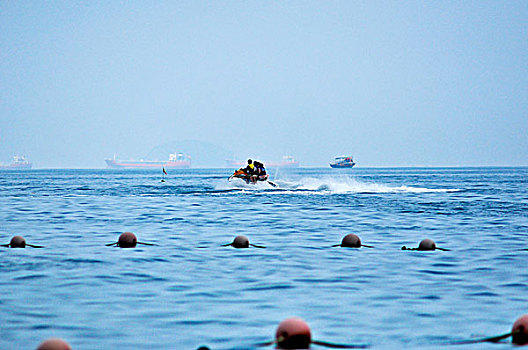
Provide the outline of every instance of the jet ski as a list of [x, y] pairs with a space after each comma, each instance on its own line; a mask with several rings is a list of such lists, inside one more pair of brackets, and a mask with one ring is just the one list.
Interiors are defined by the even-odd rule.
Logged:
[[241, 179], [247, 183], [245, 184], [250, 184], [255, 185], [259, 182], [266, 182], [272, 186], [273, 187], [277, 187], [277, 184], [274, 183], [268, 180], [269, 179], [269, 175], [267, 174], [262, 176], [254, 177], [252, 179], [251, 175], [246, 172], [245, 169], [241, 168], [239, 169], [234, 171], [234, 173], [228, 178], [228, 182], [235, 178]]

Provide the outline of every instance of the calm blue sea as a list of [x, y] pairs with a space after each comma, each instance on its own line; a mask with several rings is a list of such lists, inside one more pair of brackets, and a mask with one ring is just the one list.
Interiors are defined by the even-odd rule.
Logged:
[[[228, 183], [229, 169], [170, 171], [164, 183], [160, 182], [162, 172], [95, 170], [36, 170], [20, 172], [0, 172], [0, 243], [7, 244], [13, 235], [23, 235], [28, 243], [42, 245], [46, 248], [11, 249], [0, 247], [0, 349], [33, 349], [47, 337], [62, 337], [76, 349], [195, 349], [204, 344], [213, 349], [252, 348], [252, 344], [273, 339], [277, 324], [289, 316], [305, 318], [315, 339], [336, 343], [367, 344], [376, 349], [429, 349], [446, 348], [442, 343], [506, 333], [518, 317], [528, 312], [528, 196], [528, 168], [437, 168], [367, 169], [303, 169], [272, 172], [272, 179], [279, 187], [246, 185], [239, 181]], [[134, 232], [140, 241], [157, 244], [128, 249], [104, 246], [126, 231]], [[354, 233], [374, 249], [331, 248], [348, 233]], [[415, 248], [424, 237], [451, 251], [422, 252], [401, 250], [402, 245]], [[222, 247], [240, 233], [249, 237], [251, 243], [264, 245], [267, 249]], [[454, 349], [512, 349], [510, 343], [448, 346]]]

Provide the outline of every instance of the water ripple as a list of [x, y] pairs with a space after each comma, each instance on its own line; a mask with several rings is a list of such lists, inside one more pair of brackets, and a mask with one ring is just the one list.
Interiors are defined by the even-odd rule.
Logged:
[[[329, 169], [297, 169], [275, 179], [281, 188], [225, 187], [225, 169], [173, 171], [165, 184], [159, 183], [159, 173], [91, 170], [29, 171], [23, 178], [0, 172], [0, 243], [7, 243], [14, 234], [22, 234], [28, 242], [46, 246], [42, 249], [0, 249], [0, 294], [1, 349], [35, 348], [35, 340], [53, 336], [65, 337], [76, 348], [136, 349], [145, 347], [195, 349], [202, 343], [216, 349], [251, 348], [251, 344], [272, 339], [278, 322], [292, 315], [306, 319], [317, 339], [346, 343], [367, 343], [378, 349], [438, 349], [439, 343], [506, 332], [525, 307], [528, 282], [526, 239], [528, 224], [528, 168], [414, 169], [355, 169], [350, 173], [337, 173]], [[104, 247], [125, 231], [135, 232], [139, 240], [157, 244], [127, 249]], [[365, 244], [375, 245], [374, 249], [329, 248], [349, 233], [357, 233]], [[430, 238], [450, 252], [401, 251], [401, 246], [416, 246], [424, 238]], [[239, 234], [247, 235], [252, 243], [264, 245], [266, 249], [221, 247]], [[480, 348], [512, 347], [506, 344], [482, 344]]]

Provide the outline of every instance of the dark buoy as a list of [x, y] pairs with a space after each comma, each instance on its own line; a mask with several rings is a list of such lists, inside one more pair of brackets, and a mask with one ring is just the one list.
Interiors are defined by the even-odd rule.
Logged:
[[313, 340], [311, 336], [311, 332], [309, 327], [305, 321], [297, 317], [293, 317], [282, 321], [278, 326], [276, 330], [275, 339], [264, 343], [255, 344], [256, 347], [260, 347], [272, 345], [276, 345], [276, 349], [309, 349], [311, 344], [319, 345], [330, 348], [351, 349], [368, 348], [370, 345], [358, 344], [339, 344], [316, 340]]
[[72, 350], [71, 346], [68, 343], [61, 339], [57, 338], [50, 338], [41, 343], [38, 347], [37, 350]]
[[361, 240], [357, 235], [353, 234], [349, 234], [344, 237], [343, 238], [341, 244], [334, 245], [333, 247], [337, 247], [338, 246], [342, 247], [357, 248], [364, 246], [364, 247], [373, 248], [372, 246], [364, 245], [362, 244]]
[[25, 239], [21, 236], [13, 236], [9, 244], [11, 248], [25, 248], [26, 244], [26, 243]]
[[279, 349], [309, 349], [311, 342], [311, 332], [309, 327], [305, 321], [299, 318], [293, 317], [294, 318], [289, 318], [281, 322], [277, 328], [275, 337], [275, 341]]
[[353, 234], [349, 234], [342, 238], [341, 247], [347, 247], [356, 248], [360, 248], [361, 246], [361, 241], [359, 237], [357, 235]]
[[423, 239], [419, 244], [419, 246], [417, 250], [425, 251], [434, 250], [436, 249], [436, 245], [434, 241], [430, 239]]
[[35, 248], [42, 248], [42, 246], [27, 244], [24, 238], [25, 237], [19, 236], [18, 235], [11, 238], [10, 243], [1, 245], [1, 246], [13, 248], [24, 248], [27, 246]]
[[512, 343], [518, 345], [527, 345], [528, 343], [528, 315], [523, 315], [515, 321], [512, 327]]
[[409, 250], [428, 251], [432, 251], [436, 250], [449, 251], [449, 249], [441, 248], [436, 246], [435, 242], [431, 239], [423, 239], [419, 244], [418, 248], [408, 248], [404, 246], [400, 249], [405, 250]]
[[130, 232], [123, 232], [119, 237], [118, 241], [113, 243], [106, 244], [107, 246], [111, 246], [114, 245], [123, 248], [132, 248], [136, 247], [137, 244], [150, 245], [155, 245], [151, 243], [138, 242], [136, 237], [134, 233]]
[[246, 236], [240, 235], [238, 237], [237, 235], [231, 244], [234, 248], [249, 248], [249, 240]]
[[243, 235], [240, 235], [236, 236], [232, 243], [222, 245], [225, 246], [231, 246], [235, 248], [249, 248], [250, 246], [258, 248], [266, 248], [263, 246], [256, 245], [254, 244], [250, 244], [249, 241], [248, 237], [247, 237]]
[[132, 248], [136, 246], [137, 244], [137, 237], [131, 232], [124, 232], [124, 233], [120, 235], [118, 241], [117, 245], [122, 248]]

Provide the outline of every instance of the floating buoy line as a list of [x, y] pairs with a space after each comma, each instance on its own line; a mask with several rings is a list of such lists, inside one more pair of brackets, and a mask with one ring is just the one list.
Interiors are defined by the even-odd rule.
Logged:
[[[304, 320], [293, 316], [281, 322], [276, 329], [274, 340], [252, 345], [256, 347], [274, 346], [278, 349], [309, 349], [311, 344], [332, 348], [350, 349], [369, 348], [369, 344], [340, 344], [312, 339], [310, 328]], [[456, 345], [486, 343], [498, 343], [510, 337], [511, 343], [517, 345], [528, 345], [528, 314], [522, 316], [515, 321], [510, 332], [504, 334], [481, 338], [455, 341], [438, 345]], [[106, 244], [106, 246], [113, 246], [123, 248], [133, 248], [139, 245], [153, 246], [157, 244], [138, 241], [135, 234], [127, 231], [121, 234], [116, 242]], [[44, 341], [38, 346], [37, 350], [72, 350], [71, 346], [64, 340], [57, 338], [51, 338]], [[361, 239], [356, 234], [347, 234], [339, 244], [332, 245], [332, 247], [361, 248], [361, 247], [374, 248], [373, 246], [362, 244]], [[427, 238], [422, 240], [416, 248], [409, 248], [403, 245], [401, 250], [414, 251], [450, 251], [450, 249], [438, 247], [432, 239]], [[225, 247], [230, 246], [238, 249], [245, 248], [267, 248], [263, 246], [250, 243], [249, 238], [243, 235], [237, 235], [231, 243], [221, 245]], [[44, 248], [44, 246], [36, 245], [27, 243], [24, 237], [17, 235], [12, 237], [9, 243], [0, 245], [9, 248], [23, 248], [27, 247], [38, 248]], [[212, 350], [206, 346], [201, 346], [196, 350]]]

